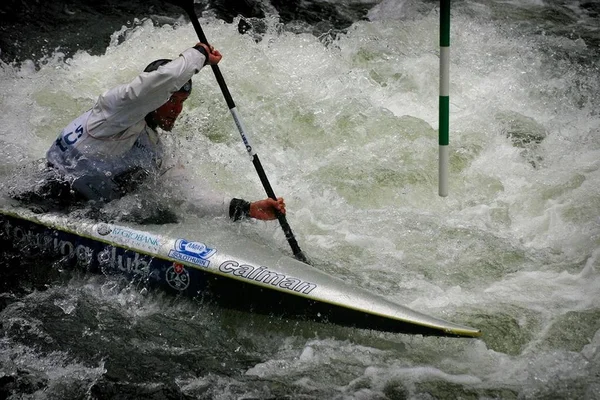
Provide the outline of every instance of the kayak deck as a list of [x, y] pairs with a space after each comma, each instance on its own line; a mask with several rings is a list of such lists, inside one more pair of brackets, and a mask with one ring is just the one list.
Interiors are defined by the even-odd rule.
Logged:
[[223, 306], [284, 317], [310, 320], [366, 329], [431, 336], [476, 337], [481, 334], [480, 330], [453, 323], [418, 312], [393, 302], [383, 297], [350, 285], [312, 266], [265, 247], [237, 240], [207, 244], [195, 238], [170, 237], [131, 227], [88, 220], [74, 220], [60, 214], [36, 214], [26, 209], [2, 207], [0, 211], [0, 229], [2, 239], [19, 251], [37, 252], [61, 258], [76, 267], [98, 272], [123, 274], [151, 285], [161, 286], [170, 292], [209, 299]]

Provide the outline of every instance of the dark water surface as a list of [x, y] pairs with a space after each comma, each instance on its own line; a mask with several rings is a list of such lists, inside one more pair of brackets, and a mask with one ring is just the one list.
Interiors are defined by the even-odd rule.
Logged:
[[[57, 51], [64, 53], [67, 58], [79, 49], [94, 54], [102, 54], [110, 42], [112, 35], [124, 26], [129, 27], [135, 26], [141, 20], [149, 18], [159, 25], [188, 21], [187, 15], [181, 8], [165, 1], [157, 0], [144, 1], [92, 0], [62, 0], [46, 2], [21, 0], [6, 0], [0, 4], [0, 59], [7, 63], [29, 59], [36, 61]], [[365, 18], [369, 9], [379, 2], [375, 0], [363, 1], [346, 1], [338, 4], [326, 1], [275, 1], [269, 2], [258, 0], [233, 1], [229, 0], [204, 0], [194, 2], [197, 15], [213, 15], [220, 19], [230, 23], [238, 16], [244, 17], [245, 22], [240, 27], [250, 28], [268, 13], [278, 13], [281, 21], [286, 24], [293, 23], [295, 27], [302, 26], [304, 30], [319, 34], [330, 31], [341, 31], [349, 26], [355, 21]]]

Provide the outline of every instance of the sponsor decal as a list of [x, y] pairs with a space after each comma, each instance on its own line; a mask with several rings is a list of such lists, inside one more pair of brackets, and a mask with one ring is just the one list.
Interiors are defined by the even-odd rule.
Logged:
[[190, 277], [188, 272], [182, 264], [178, 263], [173, 263], [173, 265], [166, 270], [165, 278], [169, 286], [176, 290], [181, 291], [187, 289], [190, 283]]
[[152, 257], [143, 255], [133, 251], [126, 252], [113, 246], [104, 246], [99, 249], [95, 246], [90, 246], [80, 242], [76, 236], [63, 233], [53, 230], [46, 230], [42, 232], [37, 232], [19, 225], [13, 225], [6, 218], [2, 227], [2, 233], [12, 240], [25, 251], [35, 249], [52, 253], [68, 259], [75, 258], [77, 266], [86, 268], [96, 264], [102, 267], [146, 277], [151, 279], [160, 280], [159, 271], [150, 268]]
[[160, 240], [158, 236], [145, 232], [119, 226], [104, 224], [100, 224], [96, 230], [98, 234], [121, 245], [137, 248], [155, 253], [159, 251], [160, 245]]
[[112, 231], [112, 229], [110, 225], [104, 224], [102, 223], [97, 226], [97, 233], [102, 236], [105, 236], [111, 233]]
[[224, 261], [219, 267], [219, 271], [228, 274], [230, 274], [254, 281], [261, 282], [285, 289], [304, 294], [308, 294], [318, 286], [316, 284], [308, 282], [279, 273], [270, 270], [264, 266], [256, 267], [245, 264], [240, 264], [235, 261]]
[[207, 260], [216, 253], [216, 249], [210, 248], [203, 244], [204, 243], [188, 241], [184, 239], [177, 239], [173, 247], [168, 254], [169, 257], [182, 261], [205, 267], [209, 266], [211, 261]]

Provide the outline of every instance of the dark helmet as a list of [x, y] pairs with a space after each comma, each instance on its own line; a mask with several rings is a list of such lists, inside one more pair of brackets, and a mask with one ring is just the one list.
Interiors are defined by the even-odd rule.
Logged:
[[[144, 70], [144, 72], [151, 72], [156, 70], [161, 66], [168, 63], [173, 60], [167, 59], [158, 59], [148, 64]], [[192, 83], [191, 79], [183, 85], [179, 90], [181, 92], [191, 93], [192, 87]]]

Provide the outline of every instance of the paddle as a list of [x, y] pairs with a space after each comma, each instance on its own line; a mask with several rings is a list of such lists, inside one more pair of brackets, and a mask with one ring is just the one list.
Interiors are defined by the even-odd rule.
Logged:
[[[242, 140], [257, 172], [268, 197], [276, 200], [277, 199], [259, 159], [250, 142], [238, 113], [235, 105], [218, 65], [211, 65], [211, 67], [239, 132]], [[198, 20], [197, 16], [194, 9], [194, 0], [165, 0], [168, 2], [179, 6], [185, 10], [191, 21], [201, 43], [208, 45], [207, 39]], [[300, 248], [288, 223], [285, 215], [277, 212], [277, 217], [295, 257], [299, 260], [308, 263], [307, 259]]]

